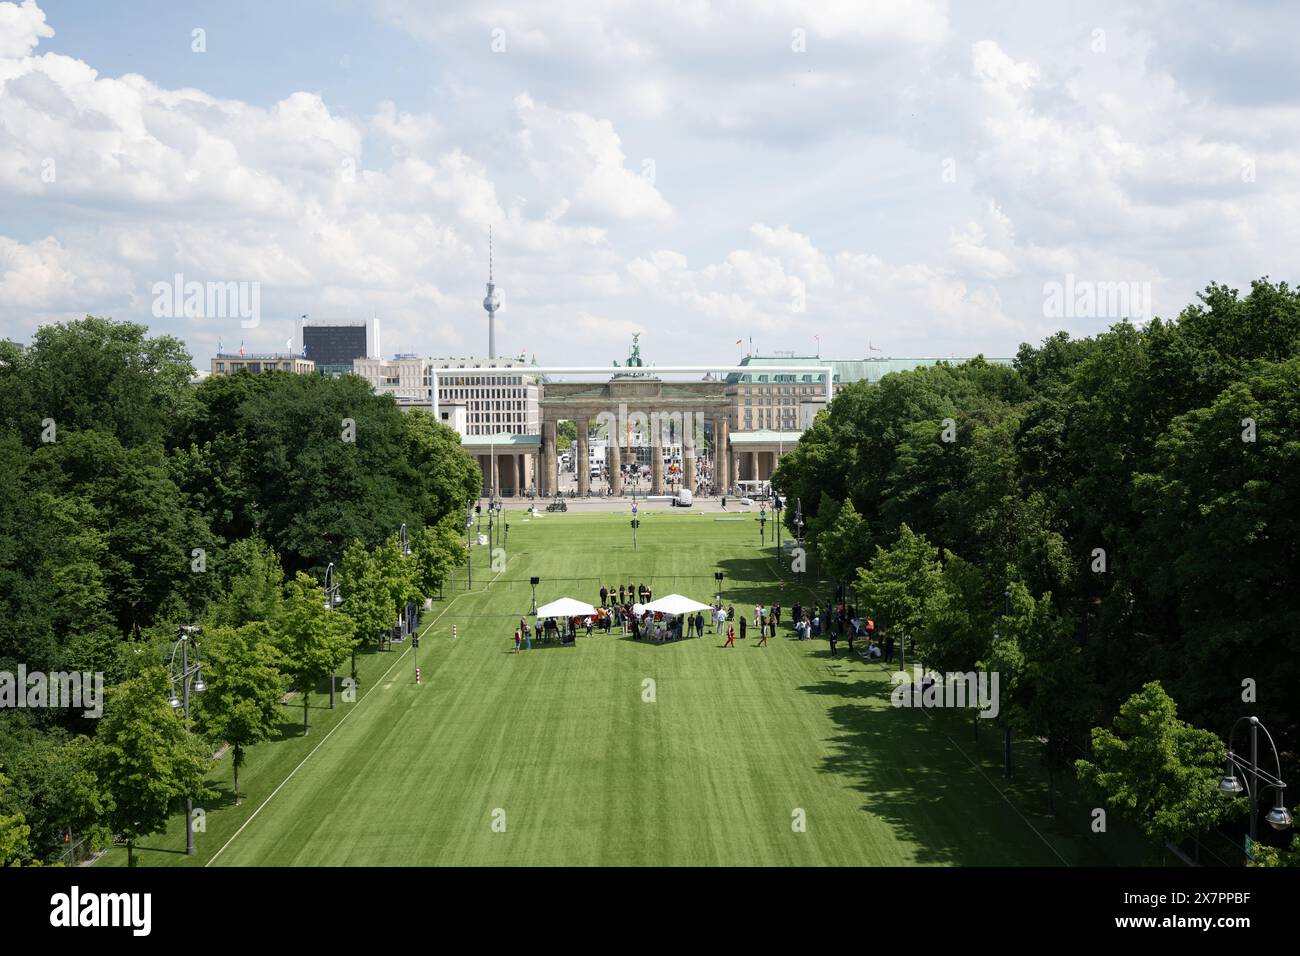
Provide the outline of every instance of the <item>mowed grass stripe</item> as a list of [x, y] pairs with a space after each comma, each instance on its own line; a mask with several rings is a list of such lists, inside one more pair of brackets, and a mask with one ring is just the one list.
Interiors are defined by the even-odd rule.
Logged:
[[[659, 646], [598, 634], [573, 648], [546, 647], [513, 656], [510, 635], [530, 601], [529, 575], [540, 575], [539, 603], [564, 595], [595, 602], [600, 583], [650, 582], [658, 597], [675, 590], [708, 601], [715, 569], [726, 571], [726, 595], [740, 613], [751, 613], [756, 599], [789, 605], [801, 592], [774, 579], [773, 548], [761, 551], [753, 522], [717, 522], [698, 513], [661, 513], [644, 520], [634, 552], [626, 516], [571, 513], [529, 521], [510, 515], [509, 570], [483, 593], [463, 595], [420, 646], [425, 684], [415, 687], [409, 657], [355, 707], [359, 708], [215, 861], [219, 865], [601, 865], [716, 865], [1059, 864], [1053, 853], [925, 715], [889, 707], [889, 672], [855, 657], [832, 664], [826, 642], [795, 642], [786, 626], [767, 648], [756, 647], [752, 627], [745, 643], [725, 650], [710, 626], [704, 639]], [[475, 582], [489, 580], [485, 549], [475, 548]], [[791, 813], [797, 807], [807, 814], [807, 833], [792, 832]], [[641, 702], [643, 679], [655, 680], [656, 703]], [[505, 811], [506, 833], [492, 832], [493, 810]]]

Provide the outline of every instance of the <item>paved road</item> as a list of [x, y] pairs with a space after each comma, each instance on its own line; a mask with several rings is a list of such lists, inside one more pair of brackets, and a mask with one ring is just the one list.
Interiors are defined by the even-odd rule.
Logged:
[[[564, 498], [570, 512], [628, 512], [634, 499], [626, 496], [617, 498], [601, 497], [584, 499], [580, 498]], [[728, 496], [726, 510], [722, 508], [720, 499], [695, 497], [691, 509], [679, 509], [685, 511], [699, 511], [722, 514], [750, 515], [757, 517], [761, 505], [757, 502], [750, 506], [739, 505], [739, 499]], [[638, 496], [635, 500], [639, 510], [680, 510], [671, 506], [668, 500], [653, 501]], [[503, 502], [508, 511], [526, 509], [529, 503], [527, 498], [504, 498]], [[537, 509], [544, 512], [549, 499], [542, 498], [535, 502]], [[770, 521], [772, 514], [770, 506], [767, 510]], [[481, 503], [486, 504], [487, 499], [483, 498]]]

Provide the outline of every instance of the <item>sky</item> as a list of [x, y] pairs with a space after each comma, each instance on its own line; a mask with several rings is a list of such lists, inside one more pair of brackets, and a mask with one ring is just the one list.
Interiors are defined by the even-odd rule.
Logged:
[[268, 352], [300, 347], [299, 321], [380, 319], [384, 354], [485, 355], [489, 228], [501, 307], [497, 320], [498, 354], [536, 356], [541, 364], [611, 364], [640, 332], [643, 358], [654, 364], [732, 363], [750, 351], [856, 359], [879, 356], [1006, 356], [1059, 330], [1088, 336], [1124, 318], [1176, 317], [1212, 281], [1246, 289], [1252, 279], [1292, 280], [1300, 223], [1300, 59], [1292, 54], [1300, 7], [1286, 2], [1131, 3], [752, 0], [741, 2], [311, 0], [105, 3], [94, 0], [0, 1], [0, 337], [28, 342], [37, 326], [93, 314], [134, 321], [183, 339], [201, 369], [218, 346]]

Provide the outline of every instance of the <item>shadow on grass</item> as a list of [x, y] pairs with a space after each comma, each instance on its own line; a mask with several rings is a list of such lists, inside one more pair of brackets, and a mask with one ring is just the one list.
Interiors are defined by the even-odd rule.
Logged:
[[[831, 750], [816, 769], [844, 778], [864, 798], [862, 809], [888, 823], [900, 839], [914, 846], [916, 863], [934, 865], [1051, 865], [1061, 863], [979, 771], [951, 747], [940, 728], [922, 711], [888, 706], [892, 685], [879, 674], [878, 666], [841, 658], [833, 663], [843, 666], [848, 678], [830, 679], [799, 688], [804, 692], [829, 699], [828, 714], [838, 731], [826, 742]], [[832, 664], [828, 652], [817, 657]]]

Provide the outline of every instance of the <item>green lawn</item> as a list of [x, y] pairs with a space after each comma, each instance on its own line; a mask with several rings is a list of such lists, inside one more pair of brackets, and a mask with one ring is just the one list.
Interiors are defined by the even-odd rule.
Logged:
[[[505, 570], [492, 574], [486, 549], [475, 548], [474, 592], [459, 578], [424, 621], [430, 628], [418, 651], [424, 684], [415, 686], [410, 648], [362, 656], [358, 698], [330, 712], [325, 694], [313, 694], [311, 735], [301, 737], [301, 701], [286, 704], [282, 737], [255, 748], [241, 776], [246, 800], [236, 808], [229, 792], [229, 756], [213, 768], [220, 799], [210, 802], [194, 858], [185, 857], [181, 819], [137, 852], [140, 865], [444, 865], [509, 864], [555, 865], [852, 865], [1069, 864], [1105, 862], [1080, 826], [1041, 815], [1046, 802], [1002, 792], [996, 769], [980, 759], [969, 717], [891, 708], [887, 669], [844, 655], [832, 662], [825, 642], [796, 642], [787, 626], [767, 649], [748, 644], [722, 650], [720, 637], [653, 646], [614, 636], [580, 637], [577, 647], [547, 647], [512, 655], [512, 629], [530, 604], [529, 576], [540, 575], [539, 603], [565, 595], [596, 602], [599, 579], [646, 581], [659, 597], [675, 591], [708, 601], [715, 569], [726, 572], [725, 599], [740, 608], [811, 597], [778, 577], [774, 548], [760, 549], [755, 522], [718, 520], [712, 512], [645, 512], [634, 552], [626, 515], [554, 514], [531, 520], [512, 512]], [[656, 702], [642, 702], [645, 679], [655, 681]], [[791, 829], [796, 807], [806, 816], [806, 833]], [[124, 864], [126, 851], [117, 848], [102, 863]]]

